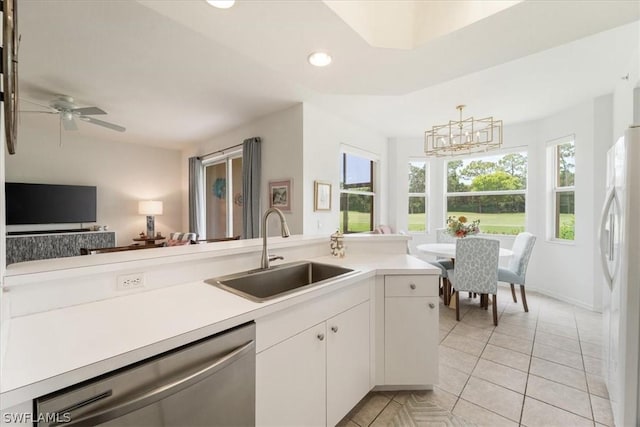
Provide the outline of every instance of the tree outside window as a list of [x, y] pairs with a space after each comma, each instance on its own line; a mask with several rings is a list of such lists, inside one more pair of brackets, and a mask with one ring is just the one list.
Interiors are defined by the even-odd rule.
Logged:
[[454, 160], [447, 162], [447, 216], [464, 216], [471, 220], [479, 219], [481, 232], [487, 234], [504, 234], [513, 235], [524, 231], [526, 206], [527, 170], [527, 152], [518, 152], [499, 155], [485, 156], [479, 158], [460, 160]]
[[341, 157], [340, 200], [340, 230], [344, 233], [352, 233], [372, 231], [374, 226], [374, 202], [375, 198], [374, 185], [374, 161], [361, 157], [347, 153], [343, 153]]
[[552, 194], [554, 238], [562, 240], [575, 240], [575, 143], [573, 138], [562, 140], [558, 143], [548, 148], [553, 151], [554, 159], [554, 165], [553, 172], [555, 176]]
[[409, 170], [408, 177], [409, 186], [408, 209], [408, 230], [411, 232], [423, 232], [427, 230], [427, 188], [426, 184], [427, 168], [425, 160], [413, 160], [408, 163]]

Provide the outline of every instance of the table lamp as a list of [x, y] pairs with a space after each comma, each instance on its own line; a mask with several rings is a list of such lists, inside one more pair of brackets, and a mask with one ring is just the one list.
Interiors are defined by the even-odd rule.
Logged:
[[147, 226], [147, 237], [151, 238], [155, 237], [154, 224], [154, 216], [163, 214], [163, 201], [144, 200], [146, 201], [139, 201], [138, 206], [138, 213], [147, 216], [146, 222]]

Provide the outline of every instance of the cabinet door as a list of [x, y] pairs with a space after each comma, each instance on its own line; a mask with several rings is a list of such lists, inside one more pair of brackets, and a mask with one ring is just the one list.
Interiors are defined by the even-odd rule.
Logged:
[[436, 384], [438, 380], [438, 297], [386, 297], [385, 302], [385, 385], [429, 385]]
[[368, 392], [371, 388], [370, 381], [370, 323], [369, 302], [367, 301], [356, 306], [332, 318], [327, 321], [327, 425], [336, 425]]
[[256, 426], [326, 426], [326, 378], [325, 374], [326, 358], [326, 338], [325, 323], [323, 322], [263, 351], [256, 356]]

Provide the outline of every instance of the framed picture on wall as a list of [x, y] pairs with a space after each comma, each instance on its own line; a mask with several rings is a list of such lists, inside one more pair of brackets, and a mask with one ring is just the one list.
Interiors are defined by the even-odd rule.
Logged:
[[331, 192], [332, 188], [331, 183], [323, 181], [314, 181], [314, 211], [331, 211]]
[[292, 194], [291, 190], [292, 186], [292, 179], [282, 179], [284, 180], [269, 181], [269, 193], [270, 199], [269, 203], [270, 207], [274, 207], [284, 211], [291, 211]]

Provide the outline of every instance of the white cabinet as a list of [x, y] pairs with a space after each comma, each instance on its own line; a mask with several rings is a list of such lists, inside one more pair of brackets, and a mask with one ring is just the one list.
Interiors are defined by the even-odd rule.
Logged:
[[438, 324], [439, 320], [438, 315], [439, 306], [436, 276], [385, 276], [385, 299], [384, 308], [385, 312], [384, 377], [385, 385], [432, 385], [438, 383], [438, 345], [439, 335]]
[[326, 425], [325, 400], [326, 378], [325, 372], [326, 358], [326, 339], [325, 322], [306, 330], [258, 354], [256, 358], [256, 417], [257, 425], [264, 426], [322, 426]]
[[333, 426], [337, 424], [370, 389], [370, 323], [369, 302], [365, 302], [326, 321], [327, 332], [327, 425]]
[[[257, 320], [258, 353], [256, 357], [256, 426], [315, 426], [334, 425], [342, 419], [371, 388], [370, 351], [370, 310], [369, 297], [371, 281], [367, 280], [360, 285], [356, 285], [351, 289], [278, 313], [263, 321]], [[291, 330], [296, 324], [307, 328], [291, 336]], [[282, 336], [282, 330], [290, 330], [288, 337]], [[308, 328], [313, 319], [321, 321]]]

